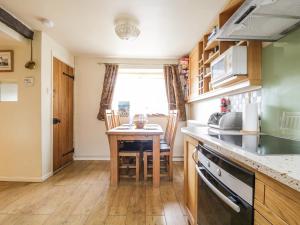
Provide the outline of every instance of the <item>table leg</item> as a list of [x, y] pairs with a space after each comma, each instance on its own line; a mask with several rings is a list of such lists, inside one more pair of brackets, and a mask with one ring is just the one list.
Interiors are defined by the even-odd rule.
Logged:
[[115, 136], [109, 136], [110, 152], [110, 173], [111, 177], [110, 178], [111, 184], [112, 186], [116, 186], [118, 185], [119, 177], [119, 163], [118, 150], [117, 137]]
[[160, 136], [153, 136], [153, 186], [155, 187], [159, 187], [160, 185]]

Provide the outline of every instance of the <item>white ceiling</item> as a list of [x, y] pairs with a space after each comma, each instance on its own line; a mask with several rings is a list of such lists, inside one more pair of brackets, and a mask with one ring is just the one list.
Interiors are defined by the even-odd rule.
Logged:
[[[43, 30], [60, 43], [72, 51], [77, 55], [92, 55], [104, 57], [133, 58], [177, 58], [189, 52], [196, 43], [220, 10], [224, 7], [228, 0], [24, 0], [0, 0], [0, 4], [34, 29]], [[137, 40], [131, 42], [119, 40], [114, 32], [114, 21], [118, 15], [124, 14], [133, 16], [139, 20], [141, 33]], [[55, 23], [55, 27], [51, 29], [46, 28], [42, 26], [38, 19], [42, 17], [50, 19]]]

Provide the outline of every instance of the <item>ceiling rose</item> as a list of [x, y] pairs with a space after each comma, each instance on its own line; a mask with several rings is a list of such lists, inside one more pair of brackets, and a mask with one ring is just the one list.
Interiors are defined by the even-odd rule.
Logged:
[[138, 27], [138, 23], [136, 20], [127, 18], [123, 18], [121, 19], [117, 19], [115, 22], [115, 32], [120, 39], [125, 40], [134, 40], [139, 36], [140, 32], [139, 28]]

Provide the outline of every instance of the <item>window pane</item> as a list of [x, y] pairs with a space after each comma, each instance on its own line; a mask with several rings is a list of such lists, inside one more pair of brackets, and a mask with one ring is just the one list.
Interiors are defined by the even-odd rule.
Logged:
[[119, 102], [124, 102], [128, 101], [130, 105], [130, 111], [133, 113], [157, 113], [168, 114], [168, 107], [165, 87], [165, 83], [162, 69], [120, 69], [118, 75], [115, 88], [112, 107], [114, 109], [118, 109]]

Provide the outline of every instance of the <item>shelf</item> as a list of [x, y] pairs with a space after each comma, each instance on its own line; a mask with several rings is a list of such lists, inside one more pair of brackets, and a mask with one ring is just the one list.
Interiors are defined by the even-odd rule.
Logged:
[[241, 93], [252, 91], [261, 89], [261, 86], [259, 85], [252, 85], [250, 81], [248, 79], [244, 81], [233, 85], [231, 86], [218, 89], [207, 92], [198, 96], [190, 97], [188, 103], [190, 103], [198, 101], [202, 101], [219, 96], [240, 94]]
[[220, 52], [218, 51], [216, 52], [209, 58], [204, 62], [204, 65], [208, 65], [209, 64], [215, 59], [218, 57]]
[[213, 88], [218, 88], [231, 85], [233, 84], [247, 80], [248, 80], [248, 76], [246, 75], [243, 75], [239, 76], [234, 76], [230, 78], [220, 82], [214, 85], [213, 84]]
[[211, 77], [211, 72], [210, 72], [206, 74], [205, 73], [204, 78]]
[[209, 51], [213, 49], [219, 45], [219, 41], [218, 41], [215, 39], [211, 40], [207, 43], [207, 44], [204, 50], [207, 51]]
[[243, 40], [241, 41], [240, 41], [235, 45], [238, 46], [247, 46], [247, 41]]

